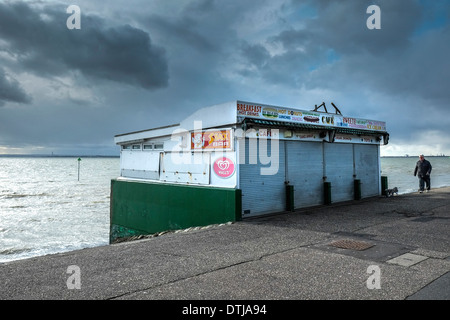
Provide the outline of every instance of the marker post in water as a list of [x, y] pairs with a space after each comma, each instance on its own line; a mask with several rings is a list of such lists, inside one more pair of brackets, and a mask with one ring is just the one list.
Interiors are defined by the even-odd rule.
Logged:
[[81, 158], [78, 158], [77, 162], [78, 160], [78, 182], [80, 178], [80, 166]]

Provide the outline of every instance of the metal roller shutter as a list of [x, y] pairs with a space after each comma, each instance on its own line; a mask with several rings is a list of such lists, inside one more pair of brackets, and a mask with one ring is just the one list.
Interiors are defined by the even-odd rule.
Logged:
[[359, 179], [361, 182], [361, 197], [367, 197], [379, 195], [380, 181], [380, 175], [378, 163], [379, 155], [379, 145], [372, 145], [354, 144], [355, 167], [356, 179]]
[[[286, 203], [285, 170], [285, 148], [284, 141], [276, 140], [274, 142], [278, 143], [279, 149], [278, 155], [272, 154], [271, 139], [267, 140], [261, 139], [267, 142], [267, 151], [266, 155], [271, 158], [272, 162], [268, 164], [264, 162], [264, 158], [261, 157], [259, 143], [257, 139], [245, 139], [245, 162], [239, 165], [239, 174], [240, 188], [242, 191], [242, 203], [243, 217], [255, 216], [267, 213], [284, 211]], [[261, 169], [270, 167], [271, 165], [279, 167], [273, 175], [261, 175]], [[238, 143], [244, 143], [243, 139]]]
[[322, 142], [312, 142], [286, 141], [287, 155], [287, 179], [290, 185], [294, 185], [294, 207], [298, 208], [316, 205], [323, 204], [323, 159]]
[[326, 181], [331, 183], [331, 196], [332, 202], [346, 201], [354, 199], [354, 188], [353, 165], [353, 149], [352, 144], [336, 143], [325, 143], [324, 145], [325, 171]]

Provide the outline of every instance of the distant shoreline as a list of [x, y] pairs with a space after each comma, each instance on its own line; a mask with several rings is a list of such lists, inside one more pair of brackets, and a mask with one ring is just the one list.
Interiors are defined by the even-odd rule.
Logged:
[[[7, 158], [12, 158], [16, 157], [23, 158], [75, 158], [73, 157], [80, 158], [120, 158], [120, 155], [62, 155], [40, 154], [0, 154], [0, 158], [4, 157]], [[380, 158], [418, 158], [415, 156], [380, 156]], [[425, 155], [425, 158], [450, 158], [450, 156], [444, 155]]]
[[30, 158], [120, 158], [119, 154], [118, 156], [112, 155], [65, 155], [33, 154], [0, 154], [0, 158]]
[[[380, 156], [380, 158], [418, 158], [418, 156]], [[444, 155], [426, 155], [423, 157], [428, 158], [450, 158], [450, 156]]]

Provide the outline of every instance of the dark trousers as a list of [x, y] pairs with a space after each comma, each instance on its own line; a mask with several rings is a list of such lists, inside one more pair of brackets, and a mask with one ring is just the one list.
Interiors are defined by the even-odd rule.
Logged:
[[430, 190], [430, 175], [426, 175], [422, 177], [419, 177], [419, 187], [420, 191], [424, 191], [425, 184], [427, 190]]

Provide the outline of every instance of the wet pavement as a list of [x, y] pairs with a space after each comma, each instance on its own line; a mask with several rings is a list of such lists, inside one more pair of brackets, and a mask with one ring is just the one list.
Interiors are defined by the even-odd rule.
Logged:
[[[211, 301], [326, 300], [450, 300], [450, 188], [433, 189], [430, 193], [401, 194], [389, 198], [379, 197], [298, 210], [221, 225], [170, 233], [151, 238], [4, 263], [0, 265], [0, 300], [28, 299], [49, 300], [104, 300], [108, 299], [135, 300], [178, 300], [190, 307], [189, 301], [207, 300]], [[225, 306], [215, 311], [225, 313]]]

